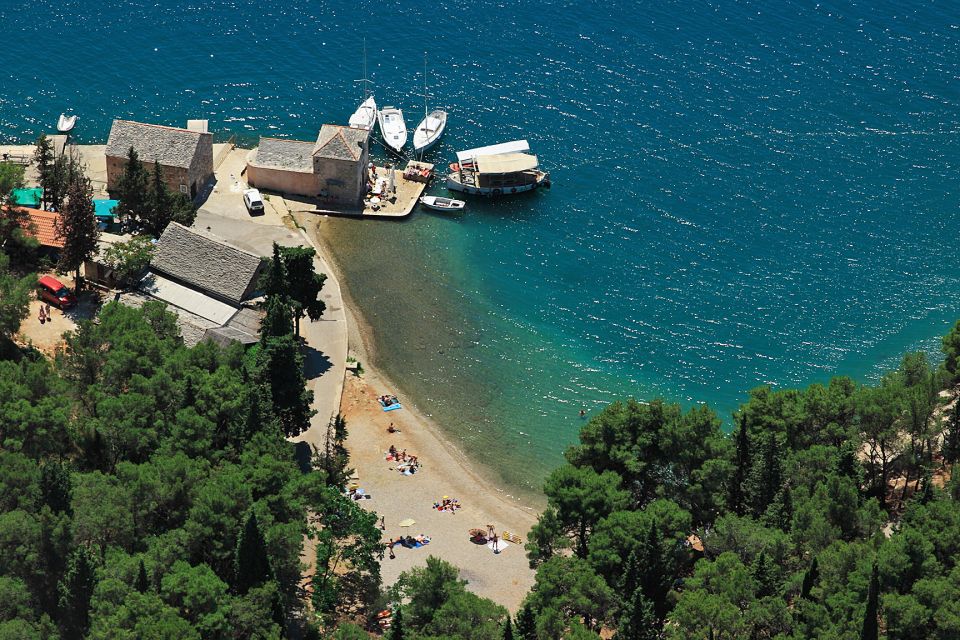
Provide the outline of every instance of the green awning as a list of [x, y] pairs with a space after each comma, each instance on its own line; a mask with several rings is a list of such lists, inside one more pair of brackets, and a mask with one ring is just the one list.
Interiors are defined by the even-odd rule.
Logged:
[[29, 207], [36, 207], [40, 206], [42, 197], [43, 190], [40, 188], [22, 188], [20, 189], [14, 189], [12, 193], [14, 201], [17, 205]]

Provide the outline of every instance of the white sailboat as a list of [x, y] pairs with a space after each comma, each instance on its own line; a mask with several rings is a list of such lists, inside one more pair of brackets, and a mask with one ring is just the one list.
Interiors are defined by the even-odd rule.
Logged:
[[414, 131], [413, 143], [416, 154], [421, 155], [437, 143], [444, 132], [447, 120], [447, 111], [437, 109], [428, 113], [427, 72], [426, 56], [425, 54], [424, 69], [424, 118]]
[[369, 95], [361, 104], [355, 113], [349, 118], [349, 127], [367, 130], [372, 130], [375, 124], [377, 117], [377, 106], [373, 95]]
[[399, 153], [406, 144], [408, 134], [401, 109], [390, 106], [386, 106], [378, 114], [379, 125], [382, 137], [386, 145]]
[[377, 106], [373, 95], [369, 90], [369, 85], [373, 83], [367, 78], [367, 65], [366, 44], [364, 39], [364, 53], [363, 78], [355, 82], [363, 83], [363, 89], [362, 94], [364, 98], [359, 107], [350, 118], [348, 122], [350, 127], [367, 130], [372, 130], [377, 118]]

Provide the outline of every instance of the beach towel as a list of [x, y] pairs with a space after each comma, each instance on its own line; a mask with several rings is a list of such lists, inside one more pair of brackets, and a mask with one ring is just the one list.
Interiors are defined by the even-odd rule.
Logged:
[[[501, 539], [498, 542], [498, 547], [499, 553], [503, 551], [511, 545]], [[491, 539], [486, 546], [492, 551], [494, 550], [493, 542]]]

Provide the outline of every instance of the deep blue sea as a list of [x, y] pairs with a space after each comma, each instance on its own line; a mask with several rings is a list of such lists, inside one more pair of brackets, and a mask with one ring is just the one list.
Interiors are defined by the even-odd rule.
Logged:
[[222, 139], [233, 133], [250, 142], [263, 135], [312, 139], [323, 122], [345, 122], [358, 101], [364, 39], [378, 103], [402, 106], [412, 129], [422, 111], [423, 54], [429, 55], [431, 104], [451, 111], [447, 136], [430, 158], [445, 165], [458, 149], [526, 137], [553, 178], [553, 190], [501, 202], [471, 201], [467, 214], [454, 220], [420, 212], [403, 224], [337, 220], [325, 224], [352, 293], [376, 333], [380, 364], [478, 460], [498, 467], [508, 481], [533, 487], [577, 434], [580, 407], [593, 411], [623, 395], [711, 403], [726, 420], [754, 385], [797, 386], [845, 373], [867, 382], [909, 350], [937, 350], [940, 337], [960, 314], [960, 253], [957, 249], [960, 143], [960, 2], [822, 2], [502, 2], [482, 0], [448, 3], [183, 1], [125, 2], [0, 0], [0, 142], [30, 141], [68, 107], [79, 113], [78, 140], [103, 141], [115, 116], [174, 125], [205, 117]]

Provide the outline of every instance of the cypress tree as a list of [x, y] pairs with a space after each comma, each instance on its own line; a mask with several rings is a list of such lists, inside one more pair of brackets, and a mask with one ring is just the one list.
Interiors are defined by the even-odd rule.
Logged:
[[282, 337], [292, 335], [293, 331], [293, 321], [291, 312], [289, 299], [281, 295], [271, 295], [267, 297], [265, 305], [266, 313], [261, 326], [261, 339]]
[[42, 193], [41, 204], [44, 209], [48, 199], [48, 191], [50, 180], [51, 170], [54, 159], [52, 144], [45, 134], [41, 134], [37, 139], [34, 157], [37, 167], [39, 178], [39, 183], [43, 191]]
[[744, 496], [743, 492], [744, 486], [750, 466], [750, 441], [746, 415], [741, 412], [739, 426], [736, 436], [736, 457], [734, 474], [729, 487], [728, 507], [738, 515], [744, 515]]
[[536, 622], [535, 615], [529, 603], [525, 603], [517, 614], [517, 620], [516, 624], [517, 634], [521, 640], [536, 640], [537, 636], [536, 631]]
[[136, 590], [140, 593], [146, 593], [149, 588], [149, 581], [142, 557], [139, 562], [139, 570], [135, 585]]
[[42, 505], [47, 505], [55, 513], [66, 513], [72, 516], [71, 500], [72, 484], [70, 473], [61, 462], [45, 462], [40, 469], [40, 481], [41, 501]]
[[505, 623], [502, 638], [502, 640], [514, 640], [511, 618], [508, 613]]
[[633, 550], [629, 555], [625, 571], [624, 571], [620, 585], [620, 593], [624, 599], [625, 604], [629, 600], [640, 585], [641, 576], [640, 557], [640, 547]]
[[751, 514], [758, 518], [762, 516], [783, 485], [782, 476], [782, 464], [777, 434], [772, 430], [767, 432], [761, 440], [760, 446], [753, 459], [745, 493], [750, 507]]
[[145, 222], [148, 215], [149, 179], [147, 172], [144, 168], [135, 149], [131, 146], [129, 150], [128, 157], [123, 173], [117, 183], [117, 194], [119, 201], [116, 211], [121, 217], [141, 222]]
[[859, 491], [862, 485], [861, 468], [856, 456], [856, 450], [851, 442], [847, 441], [842, 445], [837, 454], [836, 469], [838, 475], [852, 479], [856, 484]]
[[70, 554], [67, 570], [58, 585], [60, 612], [60, 622], [66, 638], [80, 638], [84, 636], [89, 625], [89, 612], [90, 602], [96, 583], [94, 561], [86, 546], [79, 546]]
[[645, 598], [641, 590], [637, 590], [630, 599], [626, 612], [622, 617], [615, 636], [615, 640], [656, 640], [659, 636], [659, 630], [660, 626], [654, 614], [653, 608], [649, 600]]
[[661, 626], [666, 616], [668, 607], [667, 598], [671, 583], [671, 577], [656, 525], [651, 522], [646, 539], [638, 549], [638, 555], [637, 559], [640, 572], [638, 589], [642, 594], [644, 598], [650, 601], [657, 624]]
[[757, 585], [756, 597], [760, 598], [770, 596], [776, 594], [776, 579], [774, 573], [774, 568], [764, 551], [761, 551], [754, 563], [752, 576]]
[[288, 286], [286, 268], [281, 252], [280, 246], [275, 242], [273, 245], [273, 254], [268, 266], [263, 283], [265, 296], [288, 296]]
[[874, 562], [868, 590], [867, 600], [862, 629], [860, 636], [861, 640], [878, 640], [878, 607], [879, 589], [878, 568], [876, 562]]
[[809, 568], [805, 573], [803, 579], [800, 597], [806, 599], [810, 599], [810, 594], [813, 587], [819, 579], [819, 573], [817, 557], [814, 557]]
[[57, 219], [56, 226], [57, 233], [64, 243], [58, 266], [63, 271], [75, 270], [75, 277], [78, 289], [80, 285], [80, 269], [83, 263], [91, 258], [96, 251], [100, 232], [95, 216], [90, 185], [86, 178], [79, 177], [71, 181], [67, 191], [67, 201], [61, 214]]
[[240, 595], [246, 594], [250, 588], [260, 585], [272, 579], [272, 574], [266, 549], [266, 543], [260, 530], [255, 513], [251, 511], [244, 528], [239, 534], [235, 554], [235, 581], [234, 586]]
[[163, 178], [162, 171], [158, 161], [155, 161], [149, 190], [144, 203], [144, 221], [147, 232], [155, 237], [159, 237], [172, 219], [171, 197], [167, 186]]
[[405, 632], [403, 627], [402, 612], [402, 608], [398, 608], [392, 619], [389, 640], [405, 640]]

